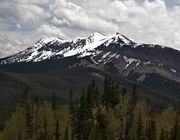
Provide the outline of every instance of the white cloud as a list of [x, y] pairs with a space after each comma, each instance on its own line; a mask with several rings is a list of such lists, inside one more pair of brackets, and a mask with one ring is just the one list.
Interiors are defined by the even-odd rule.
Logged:
[[[15, 24], [14, 28], [18, 28], [18, 32], [21, 32], [21, 34], [26, 34], [23, 29], [28, 29], [28, 34], [29, 40], [37, 40], [43, 36], [58, 36], [64, 38], [71, 38], [83, 35], [84, 36], [96, 31], [101, 33], [110, 34], [116, 32], [120, 32], [135, 40], [139, 42], [155, 43], [180, 49], [180, 5], [168, 7], [163, 0], [155, 0], [151, 1], [145, 0], [141, 2], [137, 2], [138, 0], [89, 0], [91, 1], [83, 0], [1, 0], [0, 7], [0, 30], [7, 31], [7, 35], [11, 36], [12, 38], [16, 39], [16, 36], [11, 35], [12, 32], [16, 33], [17, 29], [9, 33], [12, 27], [12, 24]], [[16, 25], [21, 25], [21, 28], [20, 28]], [[11, 23], [7, 25], [4, 23]], [[26, 44], [25, 47], [29, 47]], [[0, 50], [2, 49], [0, 45]]]
[[54, 26], [48, 25], [44, 25], [40, 26], [40, 27], [37, 31], [37, 33], [41, 38], [46, 37], [56, 36], [61, 38], [64, 39], [68, 38], [68, 36], [64, 33], [61, 31], [61, 29]]
[[79, 6], [76, 5], [71, 2], [68, 2], [64, 0], [56, 0], [56, 2], [52, 5], [50, 7], [50, 13], [52, 13], [52, 17], [51, 23], [55, 24], [56, 25], [62, 26], [62, 25], [70, 27], [68, 28], [74, 27], [72, 28], [77, 28], [85, 30], [103, 32], [113, 32], [117, 30], [118, 28], [118, 26], [111, 22], [105, 20], [93, 14], [88, 14], [88, 10], [87, 12], [83, 7]]
[[46, 18], [47, 14], [45, 10], [43, 8], [36, 4], [27, 4], [16, 2], [15, 0], [13, 1], [2, 1], [0, 4], [0, 19], [1, 19], [10, 23], [17, 23], [28, 24], [30, 22], [32, 23], [41, 21], [42, 20], [45, 18]]
[[40, 5], [49, 4], [50, 2], [54, 2], [56, 0], [1, 0], [1, 2], [13, 2], [15, 4], [36, 4]]
[[79, 4], [78, 6], [72, 3], [65, 0], [56, 0], [56, 2], [50, 6], [50, 10], [52, 15], [50, 22], [56, 26], [62, 27], [66, 26], [68, 28], [78, 28], [82, 30], [94, 31], [98, 31], [104, 33], [112, 33], [118, 31], [140, 42], [155, 43], [167, 46], [171, 46], [180, 49], [180, 39], [179, 35], [180, 31], [180, 7], [178, 6], [170, 8], [166, 6], [164, 1], [160, 0], [149, 1], [147, 0], [142, 3], [138, 3], [134, 0], [128, 0], [124, 1], [116, 0], [112, 1], [108, 0], [93, 0], [89, 1], [83, 0], [76, 1], [77, 4]]
[[19, 51], [23, 50], [25, 46], [30, 46], [30, 40], [29, 40], [25, 38], [20, 37], [16, 37], [14, 38], [15, 35], [12, 35], [13, 33], [11, 35], [9, 34], [7, 35], [6, 33], [2, 33], [1, 31], [0, 36], [0, 58], [3, 57], [14, 54], [14, 53], [18, 53]]

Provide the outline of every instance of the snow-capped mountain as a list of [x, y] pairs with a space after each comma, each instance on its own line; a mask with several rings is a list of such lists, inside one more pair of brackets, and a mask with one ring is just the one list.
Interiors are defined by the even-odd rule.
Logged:
[[129, 87], [135, 82], [138, 86], [138, 90], [140, 94], [146, 96], [156, 102], [156, 104], [162, 104], [162, 98], [165, 104], [167, 104], [167, 99], [169, 102], [179, 106], [180, 98], [180, 51], [163, 46], [150, 44], [137, 43], [121, 34], [117, 33], [110, 35], [103, 35], [99, 33], [95, 33], [92, 35], [72, 40], [64, 40], [60, 38], [53, 37], [49, 38], [45, 38], [38, 41], [35, 44], [23, 51], [8, 57], [0, 59], [0, 91], [6, 95], [10, 91], [15, 94], [19, 94], [16, 87], [22, 88], [25, 82], [26, 83], [30, 84], [37, 94], [40, 92], [47, 95], [53, 91], [65, 91], [65, 89], [74, 88], [78, 90], [84, 88], [89, 80], [93, 77], [102, 82], [105, 76], [109, 75], [113, 77], [122, 85]]
[[1, 60], [1, 64], [8, 64], [22, 62], [31, 62], [29, 61], [35, 62], [42, 61], [57, 56], [57, 58], [67, 57], [75, 55], [78, 55], [78, 57], [82, 57], [90, 55], [95, 55], [99, 53], [98, 48], [99, 46], [103, 45], [107, 46], [113, 43], [115, 44], [119, 44], [120, 46], [127, 45], [133, 45], [137, 44], [124, 36], [118, 33], [115, 34], [110, 36], [106, 36], [99, 33], [94, 33], [94, 34], [86, 38], [81, 38], [73, 40], [63, 40], [59, 38], [52, 37], [50, 38], [46, 38], [42, 39], [37, 42], [31, 47], [19, 53], [12, 56], [8, 57], [2, 61]]
[[[179, 76], [180, 68], [180, 60], [180, 52], [171, 48], [164, 47], [159, 45], [145, 44], [136, 43], [136, 42], [130, 39], [119, 33], [116, 33], [112, 35], [106, 36], [99, 33], [95, 33], [87, 37], [71, 40], [64, 40], [60, 38], [54, 38], [56, 37], [42, 39], [37, 42], [32, 46], [23, 51], [11, 56], [4, 58], [0, 60], [0, 64], [3, 65], [21, 63], [34, 62], [38, 62], [48, 60], [59, 60], [71, 57], [74, 57], [74, 59], [82, 59], [82, 61], [77, 64], [73, 64], [73, 66], [86, 66], [84, 67], [95, 65], [93, 66], [99, 69], [107, 69], [107, 68], [116, 70], [120, 75], [124, 77], [128, 77], [133, 78], [136, 74], [136, 81], [143, 81], [147, 78], [150, 73], [158, 74], [172, 80], [180, 83], [180, 74]], [[89, 58], [88, 62], [85, 58]]]

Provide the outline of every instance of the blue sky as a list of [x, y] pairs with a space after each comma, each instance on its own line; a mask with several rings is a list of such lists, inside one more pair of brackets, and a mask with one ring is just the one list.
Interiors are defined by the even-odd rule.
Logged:
[[180, 4], [180, 0], [165, 0], [166, 4], [171, 7], [175, 5], [176, 5]]
[[[180, 4], [180, 0], [164, 0], [167, 5], [167, 6], [172, 7], [176, 5]], [[139, 2], [144, 2], [144, 0], [135, 0]]]
[[180, 50], [180, 0], [105, 0], [36, 0], [0, 0], [0, 57], [8, 56], [28, 47], [41, 38], [45, 37], [56, 36], [66, 39], [76, 38], [80, 36], [87, 36], [95, 32], [99, 32], [105, 34], [112, 34], [115, 32], [119, 32], [133, 39], [138, 42], [144, 42], [158, 44], [175, 48]]

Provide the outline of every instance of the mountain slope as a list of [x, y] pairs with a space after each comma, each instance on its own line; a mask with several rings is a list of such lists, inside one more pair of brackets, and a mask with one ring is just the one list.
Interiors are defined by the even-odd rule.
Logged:
[[33, 89], [33, 93], [47, 99], [50, 93], [54, 91], [58, 93], [59, 98], [64, 101], [66, 100], [68, 89], [72, 88], [75, 89], [77, 95], [80, 93], [81, 89], [87, 85], [90, 80], [94, 77], [100, 82], [97, 82], [101, 85], [105, 76], [108, 75], [112, 76], [119, 84], [128, 87], [129, 92], [131, 92], [131, 88], [134, 83], [138, 85], [138, 90], [141, 96], [149, 99], [157, 106], [165, 106], [168, 104], [172, 104], [179, 107], [180, 101], [180, 52], [174, 49], [158, 45], [136, 43], [136, 42], [118, 33], [108, 36], [97, 33], [90, 36], [73, 40], [63, 40], [59, 38], [51, 38], [41, 39], [32, 46], [23, 51], [8, 57], [0, 59], [0, 75], [5, 78], [0, 78], [0, 95], [3, 99], [6, 94], [10, 97], [18, 96], [22, 88], [26, 84], [30, 85]]
[[49, 38], [43, 39], [37, 42], [31, 47], [19, 53], [12, 56], [6, 58], [0, 59], [0, 65], [8, 64], [12, 64], [26, 62], [37, 62], [46, 60], [51, 59], [60, 59], [72, 56], [76, 56], [78, 58], [82, 58], [88, 56], [92, 61], [92, 63], [97, 65], [97, 67], [105, 66], [109, 64], [113, 64], [113, 66], [122, 76], [127, 77], [131, 73], [138, 73], [142, 75], [136, 80], [141, 81], [145, 78], [147, 73], [157, 73], [167, 78], [175, 81], [180, 83], [180, 62], [180, 52], [171, 48], [163, 47], [158, 45], [146, 44], [139, 44], [116, 32], [114, 35], [107, 36], [97, 33], [96, 33], [86, 38], [82, 38], [73, 40], [63, 40], [59, 38]]
[[132, 41], [117, 33], [115, 35], [107, 36], [98, 33], [94, 33], [94, 34], [86, 38], [82, 38], [74, 40], [63, 40], [59, 38], [53, 38], [55, 37], [42, 39], [34, 44], [33, 46], [19, 53], [9, 57], [5, 58], [1, 63], [2, 64], [8, 64], [20, 62], [29, 62], [31, 61], [36, 62], [41, 61], [55, 57], [59, 58], [62, 57], [67, 57], [75, 55], [79, 55], [79, 57], [81, 57], [98, 53], [98, 52], [94, 51], [101, 45], [106, 44], [106, 46], [111, 43], [120, 43], [121, 46], [128, 44], [133, 43]]

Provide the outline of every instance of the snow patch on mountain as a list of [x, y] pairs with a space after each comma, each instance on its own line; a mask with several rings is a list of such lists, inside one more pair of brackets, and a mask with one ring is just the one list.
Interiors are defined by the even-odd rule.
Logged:
[[126, 57], [128, 56], [123, 56], [124, 60], [128, 63], [130, 64], [134, 62], [141, 62], [139, 59], [131, 58]]
[[176, 73], [177, 71], [175, 69], [171, 68], [170, 67], [171, 72]]
[[[118, 47], [129, 46], [134, 48], [139, 45], [132, 40], [119, 33], [116, 33], [112, 35], [106, 36], [97, 32], [87, 37], [80, 38], [72, 40], [64, 40], [60, 38], [54, 37], [46, 38], [42, 39], [37, 42], [32, 46], [23, 51], [12, 56], [6, 58], [1, 61], [0, 60], [0, 64], [8, 64], [22, 62], [37, 62], [53, 58], [60, 59], [65, 57], [76, 56], [79, 58], [87, 56], [96, 56], [101, 53], [100, 58], [98, 58], [97, 62], [101, 63], [101, 62], [105, 64], [110, 62], [114, 59], [118, 59], [120, 57], [120, 53], [115, 51], [111, 50], [104, 51], [104, 49], [109, 47], [110, 44], [115, 45], [115, 47]], [[135, 62], [137, 67], [141, 62], [140, 60], [132, 58], [128, 58], [127, 56], [124, 56], [124, 59], [127, 63], [126, 68], [132, 63]], [[150, 62], [145, 62], [145, 65], [152, 63]], [[102, 52], [99, 48], [103, 48]]]

